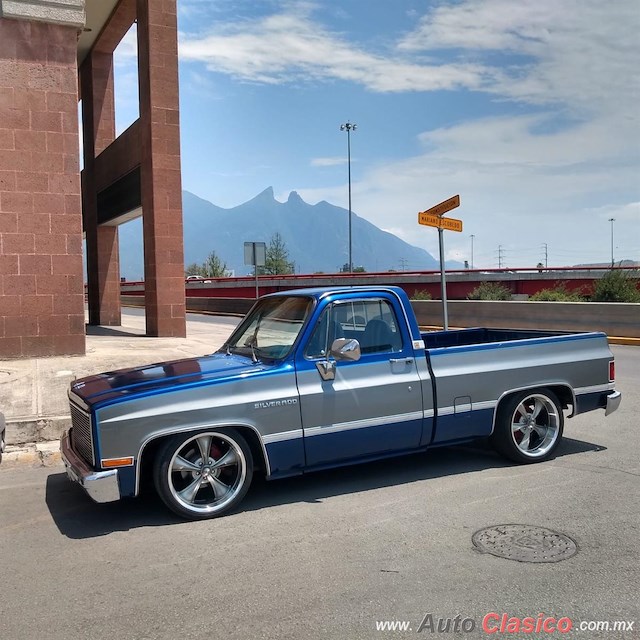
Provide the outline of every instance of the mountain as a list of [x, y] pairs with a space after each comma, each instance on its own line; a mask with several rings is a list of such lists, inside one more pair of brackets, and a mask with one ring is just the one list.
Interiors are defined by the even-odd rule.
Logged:
[[[183, 191], [183, 213], [185, 264], [202, 263], [210, 252], [214, 251], [236, 275], [245, 275], [251, 272], [251, 267], [244, 265], [244, 241], [269, 242], [274, 233], [279, 232], [285, 242], [290, 261], [294, 262], [296, 273], [337, 272], [348, 260], [348, 211], [324, 201], [312, 205], [305, 202], [295, 191], [291, 192], [286, 202], [279, 202], [274, 197], [273, 189], [269, 187], [249, 201], [229, 209], [221, 208], [187, 191]], [[352, 213], [352, 250], [354, 266], [362, 266], [368, 271], [400, 270], [404, 264], [412, 270], [439, 269], [439, 262], [426, 251], [409, 244]], [[143, 271], [141, 218], [120, 226], [121, 274], [129, 280], [141, 279]], [[446, 263], [453, 268], [461, 268], [460, 263]]]

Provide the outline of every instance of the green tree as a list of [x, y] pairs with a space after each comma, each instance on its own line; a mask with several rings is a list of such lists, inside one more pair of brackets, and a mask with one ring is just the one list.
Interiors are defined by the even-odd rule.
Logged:
[[185, 269], [185, 277], [191, 276], [193, 275], [197, 276], [201, 276], [202, 275], [201, 270], [201, 266], [196, 263], [190, 263]]
[[483, 282], [470, 293], [467, 297], [471, 300], [511, 300], [511, 293], [509, 289], [497, 282]]
[[585, 301], [585, 297], [581, 294], [579, 290], [568, 290], [565, 283], [556, 283], [553, 288], [549, 288], [543, 289], [530, 296], [529, 300], [534, 301], [576, 302], [580, 302]]
[[615, 270], [610, 270], [600, 279], [596, 283], [591, 300], [595, 302], [640, 302], [640, 292], [637, 287], [638, 273], [632, 274], [623, 271]]
[[263, 275], [273, 275], [290, 274], [294, 272], [294, 263], [289, 261], [289, 254], [284, 241], [280, 233], [276, 232], [272, 237], [266, 251], [265, 263], [264, 267], [258, 267], [258, 274]]
[[225, 262], [217, 256], [216, 252], [212, 251], [207, 257], [202, 266], [205, 277], [224, 277], [227, 273], [227, 266]]
[[[362, 273], [366, 272], [366, 269], [361, 265], [359, 266], [354, 266], [352, 272], [355, 273]], [[340, 270], [341, 273], [348, 273], [350, 272], [349, 267], [349, 263], [347, 262], [348, 263], [344, 263]]]
[[187, 266], [185, 270], [185, 276], [195, 275], [203, 277], [224, 277], [227, 273], [227, 266], [225, 262], [218, 257], [215, 251], [212, 251], [202, 264], [193, 263]]

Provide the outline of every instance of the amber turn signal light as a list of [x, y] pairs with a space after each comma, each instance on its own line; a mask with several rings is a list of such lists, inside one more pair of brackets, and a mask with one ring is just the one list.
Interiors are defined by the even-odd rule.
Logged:
[[122, 458], [102, 459], [101, 464], [103, 468], [111, 468], [129, 466], [133, 466], [133, 457], [126, 457]]

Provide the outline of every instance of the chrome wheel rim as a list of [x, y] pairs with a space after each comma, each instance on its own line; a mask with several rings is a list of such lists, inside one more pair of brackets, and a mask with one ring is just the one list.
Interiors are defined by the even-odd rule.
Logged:
[[246, 478], [246, 460], [242, 450], [236, 442], [224, 434], [216, 432], [208, 432], [195, 435], [184, 442], [173, 455], [168, 466], [168, 484], [171, 494], [178, 504], [190, 511], [202, 514], [210, 514], [222, 509], [230, 503], [242, 489]]
[[511, 435], [516, 446], [523, 455], [533, 458], [542, 457], [547, 454], [557, 441], [560, 427], [560, 415], [554, 402], [546, 396], [539, 394], [533, 394], [523, 399], [514, 410], [511, 420]]

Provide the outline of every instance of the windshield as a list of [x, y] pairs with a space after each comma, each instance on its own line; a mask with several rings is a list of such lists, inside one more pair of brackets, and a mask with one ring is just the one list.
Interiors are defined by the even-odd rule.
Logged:
[[238, 353], [249, 356], [256, 360], [261, 358], [270, 359], [282, 359], [290, 352], [313, 306], [313, 299], [305, 296], [282, 297], [265, 298], [257, 304], [234, 332], [222, 349], [228, 353]]

